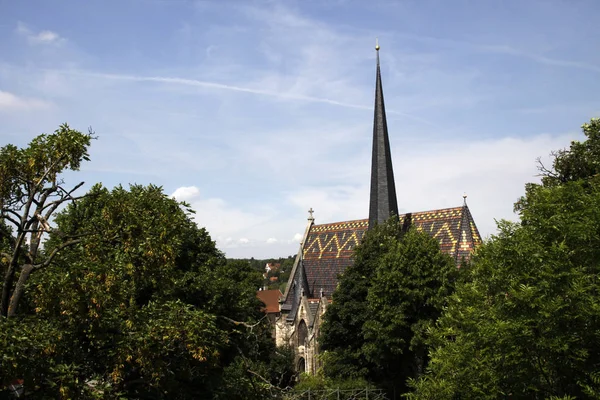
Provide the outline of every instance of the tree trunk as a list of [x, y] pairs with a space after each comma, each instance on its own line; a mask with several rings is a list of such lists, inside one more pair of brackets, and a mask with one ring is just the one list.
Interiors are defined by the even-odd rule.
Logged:
[[8, 309], [10, 298], [10, 291], [12, 286], [14, 275], [14, 270], [12, 270], [12, 265], [9, 265], [8, 270], [4, 279], [2, 293], [2, 297], [0, 300], [0, 316], [7, 316]]
[[22, 267], [22, 269], [14, 291], [10, 301], [7, 316], [12, 318], [16, 313], [17, 307], [25, 289], [25, 285], [30, 275], [34, 268], [32, 264], [27, 264]]

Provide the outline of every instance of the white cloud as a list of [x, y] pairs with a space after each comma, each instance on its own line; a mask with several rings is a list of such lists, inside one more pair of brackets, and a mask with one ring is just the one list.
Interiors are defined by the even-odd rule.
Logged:
[[[561, 136], [539, 135], [527, 138], [503, 138], [476, 142], [470, 141], [454, 141], [412, 147], [410, 152], [402, 154], [402, 144], [398, 143], [392, 150], [400, 212], [414, 212], [462, 205], [462, 193], [467, 192], [469, 206], [483, 237], [495, 232], [495, 219], [517, 219], [512, 210], [513, 204], [524, 192], [524, 183], [538, 180], [535, 162], [537, 157], [547, 160], [551, 150], [563, 147], [580, 135], [566, 134]], [[340, 159], [338, 165], [327, 173], [336, 177], [340, 184], [324, 185], [321, 181], [311, 185], [307, 184], [287, 193], [279, 211], [267, 207], [249, 212], [220, 199], [203, 197], [198, 187], [181, 187], [175, 191], [174, 196], [190, 203], [197, 212], [195, 219], [217, 239], [218, 246], [231, 257], [253, 256], [258, 257], [273, 257], [294, 254], [303, 235], [295, 232], [306, 225], [306, 209], [313, 207], [317, 224], [364, 218], [368, 217], [370, 163], [367, 157]], [[310, 161], [303, 172], [307, 177], [316, 176], [322, 171], [318, 165], [312, 166]], [[286, 206], [290, 212], [282, 218], [278, 215]], [[280, 240], [276, 237], [287, 237], [293, 240]], [[344, 169], [348, 174], [338, 174]]]
[[[174, 197], [189, 202], [195, 210], [198, 225], [205, 226], [228, 256], [260, 257], [285, 256], [296, 252], [306, 224], [306, 210], [313, 206], [317, 224], [368, 217], [368, 209], [374, 63], [373, 33], [353, 26], [341, 27], [307, 18], [277, 2], [264, 7], [248, 5], [239, 8], [246, 18], [220, 26], [225, 35], [211, 24], [185, 25], [185, 34], [195, 39], [187, 44], [189, 54], [197, 52], [202, 61], [189, 68], [175, 60], [170, 65], [155, 66], [131, 64], [131, 68], [89, 71], [93, 64], [72, 56], [44, 70], [17, 70], [18, 81], [29, 86], [18, 93], [38, 93], [43, 98], [58, 98], [85, 105], [85, 97], [98, 99], [94, 107], [83, 107], [88, 119], [105, 125], [99, 145], [127, 149], [128, 157], [93, 156], [92, 169], [122, 173], [116, 179], [143, 179], [133, 174], [146, 173], [166, 186], [177, 175], [177, 185], [186, 184], [173, 192]], [[468, 202], [483, 235], [494, 231], [494, 218], [514, 218], [511, 205], [523, 191], [523, 183], [535, 180], [535, 158], [567, 145], [571, 135], [553, 136], [541, 135], [517, 138], [482, 140], [478, 138], [508, 135], [518, 121], [498, 124], [499, 119], [490, 113], [489, 121], [478, 120], [479, 103], [498, 98], [500, 103], [513, 104], [518, 95], [506, 98], [489, 78], [495, 75], [481, 63], [460, 64], [458, 69], [444, 58], [443, 46], [451, 46], [467, 54], [487, 52], [518, 56], [512, 49], [433, 42], [419, 36], [410, 39], [389, 30], [383, 42], [382, 64], [400, 211], [415, 211], [460, 205], [463, 192], [468, 193]], [[60, 43], [65, 40], [53, 31], [35, 31], [20, 22], [16, 31], [32, 44]], [[45, 102], [0, 92], [0, 110], [38, 107]], [[461, 115], [445, 119], [444, 114], [455, 109], [471, 115], [463, 124]], [[238, 187], [257, 193], [252, 204]], [[518, 127], [522, 130], [541, 122], [530, 120]], [[254, 44], [252, 50], [244, 48], [244, 37]], [[557, 107], [564, 111], [566, 99], [558, 99]], [[420, 113], [423, 117], [404, 114], [399, 110]], [[487, 127], [491, 129], [479, 135], [472, 132]], [[126, 118], [114, 109], [127, 110]], [[537, 59], [548, 64], [557, 60]], [[118, 137], [127, 145], [119, 147]], [[230, 17], [240, 17], [237, 9]], [[457, 123], [466, 129], [452, 128]]]
[[[356, 181], [343, 185], [314, 187], [307, 187], [301, 188], [288, 194], [288, 201], [303, 210], [307, 208], [313, 208], [315, 212], [316, 223], [321, 223], [366, 218], [368, 211], [368, 204], [369, 178], [367, 173], [355, 174]], [[363, 168], [363, 172], [368, 172], [368, 166]], [[348, 164], [344, 164], [351, 168]]]
[[183, 201], [188, 202], [200, 195], [200, 191], [197, 187], [193, 186], [189, 186], [191, 187], [181, 187], [175, 190], [175, 191], [171, 196], [173, 197], [179, 201]]
[[275, 210], [268, 207], [259, 207], [251, 212], [240, 208], [240, 206], [234, 206], [222, 199], [213, 197], [209, 198], [204, 197], [198, 187], [191, 186], [177, 188], [171, 196], [178, 200], [188, 202], [195, 211], [194, 219], [200, 226], [205, 227], [211, 235], [217, 242], [218, 247], [228, 253], [237, 254], [236, 249], [241, 246], [243, 247], [254, 246], [258, 248], [266, 244], [271, 245], [278, 242], [272, 235], [274, 233], [278, 233], [283, 229], [289, 229], [289, 225], [281, 222], [275, 218]]
[[463, 49], [469, 49], [473, 51], [518, 57], [527, 58], [541, 64], [562, 67], [587, 70], [596, 72], [600, 72], [600, 66], [576, 60], [558, 59], [545, 56], [539, 53], [539, 49], [533, 48], [527, 48], [523, 49], [503, 44], [502, 45], [485, 43], [479, 43], [472, 41], [468, 41], [430, 36], [418, 35], [396, 32], [396, 36], [407, 38], [411, 40], [442, 46], [448, 46]]
[[34, 31], [22, 22], [18, 22], [16, 32], [27, 39], [30, 44], [58, 44], [62, 43], [65, 39], [55, 32], [48, 30], [44, 30], [37, 32]]
[[56, 41], [60, 38], [59, 35], [54, 32], [50, 31], [40, 31], [34, 38], [40, 42], [44, 42], [47, 43]]
[[178, 200], [188, 202], [196, 212], [195, 219], [199, 224], [206, 227], [213, 236], [225, 238], [239, 236], [240, 232], [248, 230], [261, 224], [269, 219], [269, 210], [263, 209], [253, 213], [244, 211], [238, 208], [233, 207], [222, 199], [218, 198], [206, 198], [202, 196], [200, 189], [194, 186], [178, 188], [171, 196]]
[[22, 110], [43, 109], [51, 107], [51, 103], [43, 100], [31, 98], [20, 97], [9, 92], [3, 91], [0, 90], [0, 111], [5, 110]]
[[[291, 100], [312, 103], [320, 103], [355, 109], [371, 110], [373, 108], [365, 104], [355, 104], [334, 99], [308, 95], [297, 93], [263, 89], [259, 83], [251, 86], [244, 86], [225, 84], [203, 80], [191, 79], [179, 77], [157, 76], [128, 75], [120, 74], [109, 74], [87, 71], [63, 70], [65, 71], [56, 70], [55, 73], [64, 74], [85, 76], [93, 78], [97, 78], [126, 81], [135, 82], [149, 82], [205, 88], [247, 93], [287, 100]], [[393, 114], [398, 114], [410, 117], [417, 118], [410, 115], [389, 109], [388, 113]]]
[[[477, 142], [453, 141], [411, 148], [410, 152], [401, 153], [402, 143], [396, 143], [392, 150], [399, 211], [403, 213], [458, 206], [462, 204], [462, 195], [466, 192], [469, 206], [479, 229], [484, 236], [494, 233], [496, 228], [495, 219], [518, 219], [513, 212], [513, 204], [524, 192], [525, 183], [538, 181], [535, 159], [541, 157], [547, 166], [551, 164], [548, 155], [553, 150], [565, 147], [571, 140], [580, 138], [580, 134], [567, 134], [559, 136], [539, 135], [528, 138], [503, 138]], [[316, 224], [347, 220], [367, 218], [369, 197], [369, 164], [357, 166], [349, 160], [338, 167], [350, 171], [355, 178], [344, 185], [313, 187], [305, 187], [289, 193], [288, 200], [300, 209], [314, 207]], [[300, 221], [290, 230], [298, 227]]]
[[[214, 198], [205, 198], [199, 188], [194, 186], [177, 188], [171, 196], [178, 200], [188, 202], [195, 211], [194, 218], [200, 227], [205, 227], [213, 239], [217, 241], [217, 246], [226, 253], [228, 257], [249, 257], [264, 258], [293, 255], [297, 252], [297, 246], [303, 235], [294, 232], [300, 227], [305, 227], [306, 221], [294, 214], [280, 216], [281, 210], [270, 206], [249, 207], [252, 211], [242, 209], [240, 204], [234, 205], [222, 199]], [[295, 240], [279, 240], [278, 237], [293, 237]], [[305, 215], [304, 211], [299, 211], [297, 215]]]

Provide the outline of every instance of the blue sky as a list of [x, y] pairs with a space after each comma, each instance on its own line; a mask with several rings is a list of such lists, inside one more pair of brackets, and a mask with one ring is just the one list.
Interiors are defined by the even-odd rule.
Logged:
[[80, 172], [68, 175], [68, 182], [86, 181], [86, 188], [99, 181], [106, 186], [154, 183], [195, 207], [197, 224], [206, 227], [228, 257], [263, 257], [294, 255], [311, 206], [317, 223], [367, 218], [375, 65], [374, 37], [380, 37], [383, 81], [400, 212], [459, 206], [466, 191], [472, 213], [484, 237], [495, 232], [495, 218], [515, 219], [511, 205], [523, 191], [523, 183], [536, 180], [536, 159], [581, 137], [579, 125], [600, 114], [600, 32], [597, 28], [598, 1], [521, 0], [489, 1], [400, 1], [304, 0], [300, 1], [64, 0], [0, 1], [0, 144], [24, 144], [40, 133], [53, 131], [63, 121], [82, 131], [91, 125], [99, 137], [91, 147], [91, 159]]

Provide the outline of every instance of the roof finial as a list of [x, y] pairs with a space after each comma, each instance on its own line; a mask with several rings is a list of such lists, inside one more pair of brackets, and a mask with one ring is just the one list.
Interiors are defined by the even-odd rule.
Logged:
[[313, 221], [314, 221], [314, 217], [313, 215], [314, 211], [311, 206], [311, 208], [308, 210], [309, 216], [308, 220]]
[[467, 196], [466, 192], [464, 192], [463, 197], [463, 205], [466, 206], [466, 202]]
[[380, 50], [380, 47], [378, 42], [378, 38], [376, 36], [376, 43], [375, 50], [378, 51]]

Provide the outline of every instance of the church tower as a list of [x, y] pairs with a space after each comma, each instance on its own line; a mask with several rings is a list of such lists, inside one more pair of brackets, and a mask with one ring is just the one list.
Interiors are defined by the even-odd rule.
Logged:
[[339, 278], [354, 262], [354, 250], [361, 242], [368, 229], [384, 222], [394, 215], [403, 226], [413, 225], [416, 229], [427, 233], [439, 243], [440, 250], [453, 258], [457, 266], [464, 260], [468, 261], [475, 248], [482, 242], [465, 200], [462, 206], [442, 209], [415, 212], [399, 215], [396, 194], [380, 71], [379, 46], [376, 44], [377, 61], [373, 134], [372, 163], [369, 218], [316, 224], [312, 207], [309, 211], [309, 218], [284, 293], [280, 299], [280, 316], [275, 320], [276, 344], [292, 347], [294, 353], [296, 370], [314, 375], [321, 367], [321, 351], [318, 340], [321, 325], [327, 308], [333, 301], [333, 294], [338, 288]]
[[386, 117], [380, 67], [379, 52], [380, 47], [377, 42], [375, 49], [377, 53], [376, 82], [374, 115], [373, 134], [372, 161], [369, 218], [369, 229], [386, 221], [392, 215], [398, 216], [398, 209], [395, 185], [389, 140]]

